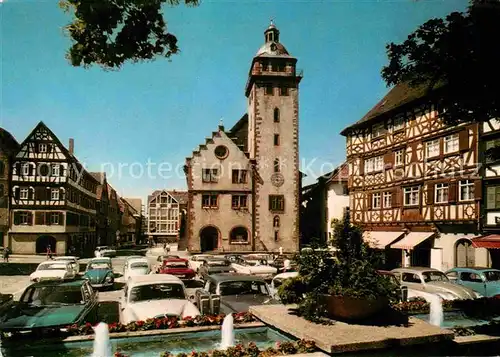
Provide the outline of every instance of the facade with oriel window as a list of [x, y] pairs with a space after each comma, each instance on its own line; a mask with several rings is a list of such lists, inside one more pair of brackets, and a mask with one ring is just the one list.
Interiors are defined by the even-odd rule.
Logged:
[[247, 99], [247, 113], [227, 132], [222, 124], [186, 160], [185, 170], [188, 188], [187, 232], [188, 250], [193, 251], [278, 251], [293, 252], [299, 249], [299, 207], [301, 178], [298, 159], [298, 104], [299, 84], [303, 75], [296, 67], [297, 59], [291, 56], [281, 42], [279, 31], [273, 23], [264, 31], [265, 41], [252, 60], [245, 92]]
[[365, 230], [364, 237], [374, 248], [385, 249], [388, 266], [428, 266], [443, 270], [456, 266], [485, 266], [491, 264], [491, 255], [482, 247], [474, 248], [474, 242], [482, 233], [480, 222], [483, 195], [481, 163], [480, 125], [473, 123], [461, 123], [455, 126], [445, 125], [439, 117], [440, 109], [437, 105], [441, 88], [429, 92], [427, 86], [413, 87], [403, 84], [395, 87], [359, 121], [342, 131], [345, 137], [349, 170], [350, 213], [352, 221], [363, 226]]
[[74, 155], [74, 141], [70, 138], [68, 150], [44, 123], [40, 122], [21, 144], [13, 163], [11, 197], [11, 227], [9, 231], [8, 244], [14, 254], [41, 254], [46, 252], [48, 247], [55, 254], [63, 255], [70, 252], [77, 254], [90, 254], [96, 246], [95, 226], [96, 212], [96, 189], [99, 182], [87, 172]]

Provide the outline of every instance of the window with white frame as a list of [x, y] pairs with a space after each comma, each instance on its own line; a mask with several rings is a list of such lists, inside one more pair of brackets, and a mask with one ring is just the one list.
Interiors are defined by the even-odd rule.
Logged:
[[400, 116], [393, 119], [393, 131], [397, 131], [403, 129], [405, 125], [405, 122], [404, 117]]
[[372, 196], [372, 207], [373, 209], [377, 209], [381, 208], [381, 194], [379, 193], [373, 193]]
[[27, 176], [29, 175], [30, 171], [30, 165], [27, 163], [26, 163], [22, 165], [22, 175]]
[[54, 212], [50, 213], [50, 221], [52, 225], [58, 225], [60, 224], [59, 217], [60, 217], [59, 213], [55, 213]]
[[377, 156], [379, 157], [375, 157], [367, 159], [364, 164], [364, 168], [366, 173], [368, 173], [376, 171], [382, 171], [384, 167], [384, 163], [383, 156]]
[[467, 201], [474, 200], [474, 181], [472, 180], [464, 180], [459, 182], [459, 201]]
[[47, 151], [47, 144], [43, 143], [40, 143], [38, 147], [40, 153], [46, 153]]
[[364, 165], [364, 169], [365, 173], [369, 173], [373, 171], [373, 166], [374, 162], [373, 158], [372, 158], [365, 160]]
[[400, 166], [405, 164], [405, 151], [406, 150], [402, 149], [395, 152], [395, 164], [396, 166]]
[[59, 196], [60, 192], [58, 188], [52, 188], [51, 191], [51, 200], [59, 200]]
[[391, 208], [392, 206], [392, 193], [390, 192], [384, 192], [383, 195], [383, 207], [386, 208]]
[[29, 193], [29, 189], [27, 188], [21, 188], [20, 191], [20, 199], [28, 199]]
[[435, 203], [448, 203], [449, 187], [450, 186], [446, 183], [442, 183], [440, 184], [436, 184], [435, 187]]
[[440, 152], [439, 147], [439, 139], [434, 139], [436, 140], [433, 140], [426, 142], [426, 157], [428, 158], [438, 156]]
[[56, 164], [57, 165], [52, 165], [51, 170], [51, 176], [56, 177], [60, 176], [60, 166]]
[[386, 131], [384, 123], [379, 123], [372, 126], [372, 138], [376, 138], [380, 136], [385, 135]]
[[456, 152], [459, 150], [459, 135], [457, 134], [453, 134], [445, 137], [444, 138], [444, 154]]
[[408, 187], [404, 188], [404, 205], [407, 206], [414, 206], [419, 204], [419, 199], [420, 187], [418, 186], [411, 186], [413, 187]]

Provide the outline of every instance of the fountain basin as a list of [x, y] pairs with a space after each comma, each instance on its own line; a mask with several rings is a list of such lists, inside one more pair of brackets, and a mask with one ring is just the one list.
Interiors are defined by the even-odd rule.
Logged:
[[[159, 357], [162, 352], [169, 351], [174, 354], [181, 353], [188, 353], [194, 350], [200, 352], [218, 349], [221, 339], [220, 326], [201, 327], [154, 331], [129, 332], [110, 334], [112, 350], [116, 351], [118, 347], [121, 352], [130, 357]], [[93, 336], [74, 336], [61, 341], [47, 341], [37, 343], [36, 347], [30, 347], [25, 344], [3, 344], [3, 357], [19, 357], [23, 356], [42, 357], [91, 357], [93, 350]], [[254, 341], [259, 348], [273, 347], [278, 341], [292, 341], [288, 337], [262, 324], [251, 323], [234, 327], [235, 342], [246, 344]]]
[[[495, 317], [490, 320], [486, 320], [468, 317], [466, 314], [460, 311], [447, 311], [443, 313], [443, 319], [440, 327], [444, 328], [465, 327], [469, 327], [483, 325], [487, 324], [492, 321], [500, 321], [500, 317]], [[430, 322], [430, 314], [417, 314], [412, 316], [427, 322]]]

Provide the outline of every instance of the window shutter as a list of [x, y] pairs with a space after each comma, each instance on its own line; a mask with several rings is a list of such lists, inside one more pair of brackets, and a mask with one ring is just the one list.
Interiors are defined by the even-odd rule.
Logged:
[[459, 150], [461, 151], [465, 151], [469, 150], [469, 138], [468, 131], [469, 130], [465, 129], [459, 132]]
[[41, 187], [36, 187], [35, 190], [35, 199], [37, 200], [41, 200], [45, 199], [43, 197], [44, 189]]
[[364, 160], [365, 159], [361, 158], [359, 160], [359, 175], [364, 175]]
[[270, 196], [268, 197], [269, 205], [269, 210], [272, 210], [272, 197]]
[[482, 180], [475, 180], [474, 184], [474, 188], [475, 200], [482, 200]]
[[33, 214], [32, 212], [28, 212], [28, 225], [33, 225]]
[[20, 175], [21, 173], [21, 169], [20, 171], [21, 167], [20, 162], [16, 162], [14, 165], [14, 172], [16, 175]]
[[367, 200], [367, 209], [370, 210], [372, 209], [372, 195], [373, 194], [369, 193], [367, 195], [368, 202]]
[[59, 200], [65, 200], [65, 192], [63, 188], [60, 188], [59, 193]]
[[46, 195], [45, 199], [47, 200], [51, 200], [51, 188], [47, 187], [45, 191], [45, 195]]
[[29, 200], [33, 200], [34, 198], [34, 189], [31, 187], [29, 187], [28, 190], [28, 198]]
[[34, 174], [34, 169], [33, 165], [29, 164], [28, 163], [29, 167], [29, 176], [33, 176]]
[[393, 208], [397, 208], [401, 206], [401, 192], [398, 188], [394, 188], [392, 191], [392, 206]]
[[59, 175], [61, 176], [65, 176], [65, 170], [64, 165], [61, 164], [60, 166]]
[[18, 212], [14, 212], [14, 225], [19, 225], [20, 223], [20, 213]]
[[37, 153], [39, 152], [39, 144], [37, 143], [33, 143], [34, 152]]
[[35, 212], [35, 224], [38, 225], [44, 225], [45, 223], [45, 216], [44, 212]]
[[395, 155], [393, 151], [391, 150], [387, 152], [386, 152], [384, 156], [384, 162], [385, 164], [390, 166], [391, 169], [394, 164], [394, 155]]
[[20, 197], [20, 188], [18, 187], [17, 186], [14, 190], [14, 197], [15, 199], [19, 199]]
[[456, 181], [452, 181], [454, 182], [450, 182], [449, 187], [449, 202], [452, 203], [456, 202], [457, 200], [457, 194], [458, 186]]
[[51, 225], [51, 218], [50, 214], [52, 213], [48, 212], [45, 212], [45, 221], [46, 223], [44, 224], [49, 225]]
[[433, 183], [429, 183], [428, 185], [427, 183], [427, 197], [426, 204], [433, 204], [434, 202], [435, 185]]

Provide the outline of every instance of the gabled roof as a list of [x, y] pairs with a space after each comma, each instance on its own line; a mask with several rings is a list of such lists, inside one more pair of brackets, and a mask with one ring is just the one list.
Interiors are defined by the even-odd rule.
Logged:
[[327, 183], [334, 182], [347, 182], [349, 174], [349, 171], [347, 163], [343, 163], [332, 171], [319, 177], [317, 181], [323, 180]]
[[138, 213], [141, 213], [142, 211], [142, 199], [138, 198], [121, 198], [124, 200]]
[[[46, 126], [41, 120], [19, 146], [22, 147], [27, 143], [37, 130], [42, 128], [46, 130], [60, 148], [62, 152], [66, 157], [68, 159], [73, 161], [77, 165], [79, 169], [84, 167], [74, 155], [70, 153], [68, 149], [64, 146], [57, 136], [53, 133], [51, 129]], [[92, 178], [98, 183], [96, 179], [91, 175], [87, 176]], [[84, 171], [88, 173], [87, 169]]]
[[394, 114], [394, 112], [403, 107], [414, 103], [419, 100], [427, 97], [436, 90], [442, 88], [444, 84], [437, 84], [433, 87], [430, 87], [428, 83], [413, 86], [408, 83], [400, 83], [392, 88], [378, 103], [359, 120], [354, 124], [344, 129], [341, 133], [343, 135], [347, 135], [349, 130], [376, 122], [380, 118], [386, 115]]
[[6, 130], [2, 128], [0, 128], [0, 149], [3, 150], [8, 151], [13, 153], [19, 150], [20, 146], [19, 144], [12, 134], [11, 134]]

